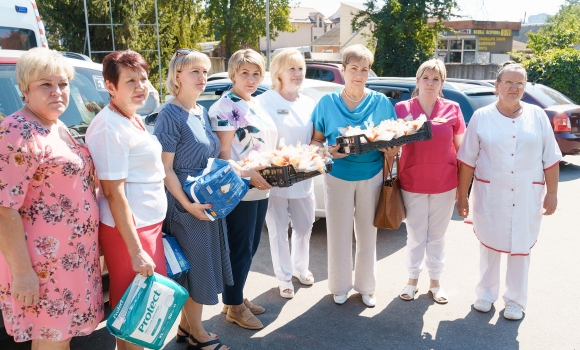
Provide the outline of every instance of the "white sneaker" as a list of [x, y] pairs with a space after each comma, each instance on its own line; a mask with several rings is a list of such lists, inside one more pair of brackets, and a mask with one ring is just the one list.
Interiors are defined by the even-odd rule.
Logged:
[[523, 316], [523, 311], [519, 305], [511, 304], [506, 304], [506, 305], [503, 316], [507, 319], [510, 320], [520, 320]]
[[335, 303], [339, 305], [340, 305], [344, 304], [347, 300], [348, 299], [348, 295], [347, 294], [337, 295], [335, 294], [333, 298]]
[[376, 298], [374, 294], [363, 294], [362, 296], [362, 300], [365, 305], [371, 308], [375, 307], [376, 305]]
[[474, 309], [478, 310], [476, 311], [485, 312], [483, 313], [489, 312], [492, 306], [492, 303], [484, 299], [477, 299], [473, 305]]

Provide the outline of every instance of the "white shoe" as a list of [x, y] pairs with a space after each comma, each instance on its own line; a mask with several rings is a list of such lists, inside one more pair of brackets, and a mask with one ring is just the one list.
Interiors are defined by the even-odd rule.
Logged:
[[483, 312], [485, 313], [490, 311], [493, 304], [490, 302], [484, 299], [477, 299], [473, 305], [474, 309], [475, 309], [478, 311]]
[[[279, 284], [280, 296], [284, 298], [290, 299], [294, 297], [294, 289], [293, 285], [291, 281], [288, 282], [284, 281], [279, 281]], [[290, 292], [285, 292], [286, 290], [290, 290]]]
[[507, 319], [510, 320], [520, 320], [523, 316], [523, 312], [522, 308], [518, 305], [511, 303], [510, 304], [506, 304], [506, 305], [503, 316]]
[[333, 298], [335, 303], [339, 305], [340, 305], [344, 304], [347, 300], [348, 299], [348, 295], [346, 294], [338, 295], [334, 294]]
[[376, 305], [376, 298], [374, 294], [363, 294], [362, 296], [362, 300], [365, 305], [371, 308], [375, 307]]
[[293, 276], [299, 279], [300, 283], [304, 285], [312, 285], [314, 282], [315, 281], [312, 273], [308, 270], [307, 270], [305, 274], [300, 274], [297, 270], [293, 270]]

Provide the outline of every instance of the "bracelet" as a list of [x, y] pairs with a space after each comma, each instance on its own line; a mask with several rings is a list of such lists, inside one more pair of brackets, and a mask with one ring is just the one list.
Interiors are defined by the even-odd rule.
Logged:
[[317, 139], [311, 139], [311, 143], [316, 142], [322, 145], [323, 145], [323, 142]]

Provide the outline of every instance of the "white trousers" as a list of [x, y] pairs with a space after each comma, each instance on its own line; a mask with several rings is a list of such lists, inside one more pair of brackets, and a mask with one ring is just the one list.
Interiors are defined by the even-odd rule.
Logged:
[[420, 194], [401, 190], [406, 211], [407, 245], [406, 263], [410, 279], [418, 279], [423, 267], [423, 259], [429, 273], [430, 279], [435, 280], [439, 280], [444, 267], [444, 256], [445, 234], [449, 224], [453, 211], [455, 200], [456, 189], [438, 194]]
[[[528, 294], [528, 275], [530, 263], [530, 255], [524, 256], [514, 256], [507, 254], [507, 265], [505, 289], [503, 299], [505, 303], [512, 302], [517, 304], [525, 310], [527, 304]], [[484, 299], [493, 303], [499, 298], [500, 276], [500, 265], [502, 253], [492, 250], [480, 244], [480, 280], [475, 289], [477, 299]]]
[[[361, 294], [373, 294], [376, 286], [376, 243], [377, 229], [373, 224], [382, 182], [382, 171], [371, 179], [359, 181], [345, 181], [328, 174], [325, 175], [325, 196], [328, 254], [328, 285], [332, 294], [346, 294], [353, 288]], [[352, 247], [353, 227], [356, 241], [356, 249], [354, 267], [354, 286], [352, 275], [353, 268]]]
[[[314, 220], [315, 204], [314, 195], [305, 198], [291, 199], [284, 198], [270, 195], [268, 203], [268, 210], [266, 216], [266, 223], [268, 230], [272, 260], [274, 271], [277, 278], [282, 281], [287, 281], [292, 279], [293, 268], [301, 274], [305, 274], [309, 268], [309, 244]], [[288, 238], [288, 234], [289, 214], [292, 228], [291, 244], [293, 248], [290, 250]]]

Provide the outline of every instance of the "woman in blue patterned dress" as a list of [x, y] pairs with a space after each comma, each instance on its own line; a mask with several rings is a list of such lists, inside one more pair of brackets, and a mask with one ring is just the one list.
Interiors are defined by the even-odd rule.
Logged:
[[203, 210], [212, 206], [208, 204], [191, 203], [181, 186], [188, 176], [195, 176], [206, 167], [209, 158], [217, 158], [220, 151], [220, 141], [210, 127], [207, 110], [195, 102], [205, 88], [210, 62], [207, 56], [194, 50], [181, 49], [176, 51], [170, 62], [166, 85], [168, 90], [175, 98], [161, 109], [155, 123], [154, 133], [160, 141], [163, 150], [162, 159], [166, 174], [165, 183], [168, 202], [168, 210], [162, 231], [176, 237], [186, 257], [192, 268], [177, 281], [188, 290], [189, 296], [183, 310], [176, 341], [184, 343], [189, 335], [189, 348], [202, 349], [223, 349], [216, 334], [206, 333], [201, 320], [203, 305], [214, 305], [218, 303], [218, 294], [223, 292], [223, 285], [232, 285], [233, 281], [224, 219], [209, 221]]

